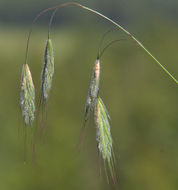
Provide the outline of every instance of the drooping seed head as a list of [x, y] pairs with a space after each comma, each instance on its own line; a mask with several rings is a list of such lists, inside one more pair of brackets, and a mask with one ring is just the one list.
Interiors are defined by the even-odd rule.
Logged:
[[44, 103], [45, 103], [48, 98], [49, 94], [52, 84], [52, 80], [54, 72], [54, 55], [52, 43], [51, 39], [48, 39], [46, 43], [44, 58], [42, 71], [41, 76], [41, 89], [42, 99]]
[[99, 151], [100, 151], [104, 160], [106, 159], [110, 159], [111, 158], [112, 146], [112, 139], [111, 135], [110, 128], [109, 120], [107, 112], [105, 108], [105, 106], [101, 98], [98, 98], [96, 105], [95, 112], [95, 123], [97, 130], [97, 138]]
[[88, 118], [88, 114], [89, 116], [90, 111], [94, 109], [94, 107], [98, 94], [99, 88], [100, 72], [100, 61], [98, 58], [95, 62], [95, 63], [92, 76], [90, 84], [90, 88], [89, 88], [87, 100], [85, 106], [85, 113], [84, 111], [85, 115], [85, 122]]
[[26, 125], [32, 125], [34, 119], [35, 105], [35, 90], [33, 82], [31, 73], [28, 65], [26, 64], [24, 64], [22, 69], [21, 80], [20, 98], [20, 105], [22, 110], [22, 114], [24, 119], [24, 121]]
[[111, 175], [114, 180], [114, 155], [112, 145], [112, 136], [111, 136], [109, 120], [110, 119], [108, 113], [104, 104], [101, 98], [99, 97], [98, 96], [97, 101], [95, 107], [95, 123], [97, 132], [96, 135], [97, 136], [96, 139], [98, 143], [98, 148], [101, 155], [104, 161], [105, 162], [106, 162], [109, 169]]

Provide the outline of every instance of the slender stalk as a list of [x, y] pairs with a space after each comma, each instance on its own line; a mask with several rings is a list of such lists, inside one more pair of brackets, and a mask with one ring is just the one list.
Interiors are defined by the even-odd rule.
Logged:
[[101, 51], [101, 47], [106, 36], [110, 33], [116, 30], [118, 30], [118, 28], [113, 28], [111, 29], [110, 29], [103, 34], [102, 37], [99, 42], [98, 51], [98, 56], [97, 56], [99, 59]]
[[77, 6], [77, 3], [72, 2], [70, 3], [66, 3], [51, 7], [43, 10], [37, 14], [37, 15], [32, 22], [32, 23], [29, 30], [27, 41], [26, 52], [25, 59], [25, 63], [27, 63], [28, 54], [29, 46], [30, 39], [32, 31], [32, 29], [34, 24], [38, 19], [40, 17], [49, 11], [63, 7], [70, 6]]
[[48, 40], [50, 37], [50, 31], [53, 19], [58, 9], [57, 7], [53, 12], [51, 16], [48, 28]]
[[44, 10], [39, 13], [35, 18], [32, 23], [29, 34], [28, 38], [27, 43], [26, 53], [25, 62], [27, 62], [27, 58], [29, 45], [29, 41], [32, 30], [32, 27], [33, 25], [40, 16], [47, 12], [51, 10], [57, 9], [63, 7], [72, 6], [76, 6], [86, 10], [99, 16], [111, 23], [117, 27], [133, 40], [135, 42], [156, 62], [169, 77], [178, 85], [178, 81], [177, 80], [162, 64], [146, 49], [142, 43], [135, 38], [132, 34], [122, 27], [122, 26], [111, 19], [102, 14], [97, 11], [87, 7], [75, 2], [68, 2], [70, 3], [66, 3], [55, 6]]
[[98, 53], [98, 59], [100, 59], [106, 50], [112, 45], [117, 42], [124, 41], [128, 39], [117, 39], [119, 40], [114, 40], [109, 43], [104, 47], [102, 51]]
[[135, 41], [150, 57], [151, 55], [151, 57], [165, 72], [173, 79], [176, 84], [178, 84], [178, 82], [176, 78], [160, 63], [148, 50], [144, 47], [142, 43], [137, 40], [134, 36], [120, 25], [104, 15], [94, 10], [89, 8], [82, 5], [77, 5], [80, 7], [94, 13], [99, 16], [103, 18], [116, 26], [121, 30], [127, 35]]

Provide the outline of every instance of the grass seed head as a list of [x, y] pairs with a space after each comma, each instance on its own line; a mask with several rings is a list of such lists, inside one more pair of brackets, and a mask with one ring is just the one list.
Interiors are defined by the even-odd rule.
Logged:
[[101, 152], [104, 160], [106, 159], [110, 159], [111, 158], [112, 146], [112, 139], [110, 129], [110, 127], [108, 115], [103, 102], [101, 99], [102, 98], [98, 98], [95, 110], [95, 122], [97, 129], [97, 138], [99, 151]]
[[88, 118], [88, 114], [89, 116], [90, 111], [94, 109], [94, 105], [95, 105], [98, 94], [99, 89], [100, 73], [100, 61], [98, 58], [95, 62], [95, 63], [92, 76], [90, 84], [90, 89], [89, 87], [88, 95], [85, 107], [85, 122]]
[[100, 152], [104, 161], [105, 162], [106, 162], [109, 169], [110, 173], [113, 178], [114, 174], [114, 161], [113, 157], [112, 138], [110, 130], [109, 117], [109, 116], [105, 106], [101, 98], [99, 97], [98, 96], [97, 101], [95, 107], [95, 122], [97, 133], [97, 138], [99, 152]]
[[48, 98], [49, 94], [52, 84], [52, 80], [54, 72], [54, 55], [52, 43], [51, 39], [48, 39], [46, 43], [46, 45], [44, 57], [43, 66], [41, 76], [41, 89], [43, 103], [44, 101], [45, 103]]
[[24, 118], [24, 121], [26, 125], [32, 125], [34, 119], [35, 105], [35, 90], [33, 82], [31, 73], [28, 65], [26, 64], [24, 64], [22, 69], [21, 80], [20, 98], [20, 105], [22, 110], [22, 114]]

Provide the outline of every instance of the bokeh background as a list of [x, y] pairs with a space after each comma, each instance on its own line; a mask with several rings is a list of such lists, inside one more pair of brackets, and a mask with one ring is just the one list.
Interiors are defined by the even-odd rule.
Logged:
[[[104, 20], [81, 9], [68, 7], [59, 10], [54, 20], [51, 33], [55, 52], [55, 72], [52, 90], [48, 104], [45, 135], [37, 134], [35, 157], [30, 146], [31, 128], [27, 128], [26, 164], [24, 164], [24, 132], [19, 104], [20, 75], [25, 56], [26, 41], [29, 27], [35, 15], [41, 10], [68, 1], [52, 0], [0, 0], [0, 84], [1, 88], [0, 101], [0, 189], [5, 190], [67, 190], [71, 189], [86, 190], [112, 189], [107, 185], [105, 176], [100, 177], [95, 135], [96, 136], [92, 116], [87, 126], [81, 146], [81, 152], [77, 151], [76, 147], [81, 132], [83, 117], [83, 112], [94, 62], [97, 54], [99, 41], [103, 33], [114, 26]], [[142, 49], [130, 41], [125, 41], [117, 43], [108, 49], [102, 57], [100, 93], [109, 111], [111, 118], [111, 130], [116, 150], [119, 189], [124, 190], [132, 189], [141, 190], [178, 190], [178, 111], [177, 86]], [[103, 13], [122, 25], [138, 38], [160, 61], [166, 68], [178, 78], [178, 0], [172, 0], [109, 0], [84, 0], [79, 2]], [[36, 89], [36, 100], [38, 101], [40, 85], [40, 76], [50, 13], [40, 18], [33, 28], [31, 39], [28, 59]], [[114, 31], [107, 36], [103, 46], [112, 40], [126, 37], [121, 31]]]

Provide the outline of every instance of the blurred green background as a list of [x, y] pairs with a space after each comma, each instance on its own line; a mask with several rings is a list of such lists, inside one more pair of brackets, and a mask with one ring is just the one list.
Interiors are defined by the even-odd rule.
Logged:
[[[99, 175], [98, 157], [95, 136], [95, 128], [92, 117], [86, 129], [80, 152], [78, 152], [76, 147], [80, 135], [83, 118], [83, 112], [88, 90], [94, 62], [97, 54], [99, 41], [103, 33], [113, 26], [102, 19], [78, 8], [66, 8], [60, 9], [55, 17], [51, 34], [55, 52], [55, 73], [53, 81], [53, 86], [48, 105], [45, 136], [38, 135], [39, 139], [36, 143], [35, 157], [33, 161], [30, 145], [30, 128], [27, 129], [27, 162], [24, 166], [24, 136], [21, 113], [19, 106], [19, 94], [21, 69], [24, 62], [27, 34], [31, 21], [40, 10], [68, 1], [28, 0], [0, 0], [0, 56], [1, 60], [0, 79], [1, 92], [0, 97], [0, 190], [59, 190], [64, 189], [90, 190], [109, 189], [104, 176], [102, 181]], [[109, 111], [111, 118], [111, 130], [116, 150], [117, 160], [117, 168], [119, 176], [119, 190], [131, 190], [178, 190], [178, 113], [177, 86], [155, 63], [143, 50], [129, 40], [117, 43], [108, 49], [102, 57], [100, 93]], [[178, 13], [178, 0], [141, 0], [122, 0], [118, 1], [94, 0], [79, 2], [103, 13], [122, 25], [138, 38], [160, 61], [166, 68], [178, 78], [178, 25], [177, 21]], [[39, 19], [33, 30], [30, 45], [28, 62], [30, 66], [36, 89], [36, 100], [38, 100], [40, 85], [40, 77], [47, 34], [47, 26], [51, 12]], [[114, 39], [126, 38], [121, 31], [115, 31], [107, 36], [105, 44]]]

